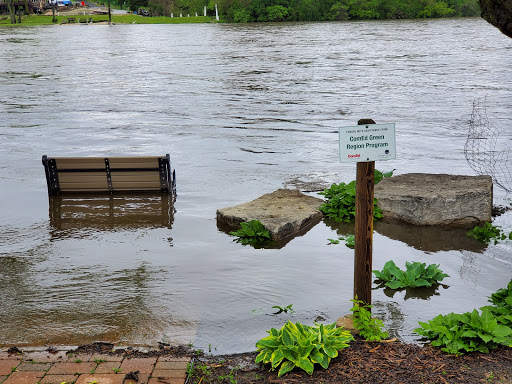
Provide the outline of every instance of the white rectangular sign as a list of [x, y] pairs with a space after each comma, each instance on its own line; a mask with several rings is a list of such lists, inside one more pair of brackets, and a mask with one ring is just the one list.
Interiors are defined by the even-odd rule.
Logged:
[[343, 127], [339, 128], [339, 136], [340, 158], [340, 162], [357, 162], [380, 161], [396, 159], [395, 130], [395, 123], [389, 124], [372, 124]]

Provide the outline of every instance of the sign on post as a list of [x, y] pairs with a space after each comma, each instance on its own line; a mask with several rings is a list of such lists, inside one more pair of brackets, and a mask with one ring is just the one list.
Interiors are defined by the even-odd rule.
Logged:
[[357, 126], [343, 127], [339, 129], [340, 162], [357, 162], [356, 174], [355, 229], [354, 268], [354, 297], [367, 304], [371, 304], [372, 264], [373, 234], [374, 188], [375, 161], [396, 159], [395, 130], [395, 124], [376, 124], [372, 119], [360, 119]]
[[395, 130], [395, 123], [389, 124], [365, 124], [356, 126], [342, 127], [339, 129], [340, 162], [356, 162], [379, 161], [396, 159]]

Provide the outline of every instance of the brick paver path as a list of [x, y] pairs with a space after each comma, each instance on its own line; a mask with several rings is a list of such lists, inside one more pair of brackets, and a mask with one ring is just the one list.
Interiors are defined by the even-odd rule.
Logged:
[[[0, 384], [91, 384], [151, 384], [155, 383], [184, 384], [187, 376], [186, 371], [187, 366], [190, 361], [190, 357], [175, 357], [169, 356], [134, 358], [116, 355], [114, 356], [101, 354], [91, 355], [71, 355], [61, 351], [53, 354], [46, 352], [29, 352], [18, 355], [8, 354], [4, 351], [0, 351]], [[124, 377], [128, 375], [137, 371], [138, 381]]]

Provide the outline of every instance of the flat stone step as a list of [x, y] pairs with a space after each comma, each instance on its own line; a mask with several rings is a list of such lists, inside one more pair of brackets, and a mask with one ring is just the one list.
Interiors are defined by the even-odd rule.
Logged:
[[324, 200], [318, 198], [306, 195], [297, 190], [283, 189], [279, 189], [271, 193], [266, 194], [254, 200], [238, 205], [217, 210], [217, 225], [220, 227], [236, 229], [240, 227], [240, 222], [247, 222], [253, 220], [259, 220], [271, 234], [273, 240], [277, 241], [281, 241], [299, 234], [303, 234], [305, 229], [309, 229], [320, 221], [323, 216], [322, 212], [318, 209]]
[[433, 174], [411, 173], [385, 178], [375, 186], [375, 196], [378, 200], [378, 205], [383, 211], [384, 219], [397, 219], [415, 225], [447, 225], [468, 226], [491, 221], [493, 198], [493, 184], [490, 176], [469, 176], [442, 174]]

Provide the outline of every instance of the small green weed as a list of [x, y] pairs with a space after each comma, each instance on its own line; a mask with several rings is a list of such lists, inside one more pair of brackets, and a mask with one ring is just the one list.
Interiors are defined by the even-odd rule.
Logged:
[[355, 235], [348, 235], [346, 236], [341, 236], [337, 238], [339, 239], [328, 239], [329, 242], [328, 245], [337, 244], [339, 244], [341, 240], [344, 240], [347, 247], [353, 249], [355, 246]]
[[123, 370], [121, 368], [112, 368], [112, 369], [116, 375], [117, 374], [119, 373]]
[[360, 336], [369, 341], [380, 341], [389, 337], [389, 334], [383, 330], [384, 326], [382, 320], [372, 317], [371, 313], [368, 309], [372, 308], [373, 306], [366, 304], [362, 301], [356, 299], [351, 300], [355, 306], [349, 310], [353, 312], [353, 319], [354, 327], [360, 332]]
[[228, 233], [239, 238], [235, 240], [244, 245], [262, 245], [266, 244], [270, 242], [272, 238], [269, 231], [265, 229], [265, 228], [261, 222], [257, 220], [250, 220], [252, 221], [239, 223], [241, 227], [239, 230]]
[[188, 377], [191, 377], [192, 376], [194, 372], [194, 368], [193, 364], [189, 362], [188, 364], [187, 362], [186, 373]]
[[512, 232], [507, 236], [505, 232], [503, 232], [499, 226], [493, 226], [491, 223], [487, 222], [480, 226], [475, 226], [471, 231], [467, 232], [467, 236], [472, 237], [488, 245], [492, 240], [496, 245], [500, 240], [511, 239], [512, 241]]
[[17, 367], [11, 367], [11, 372], [18, 372]]
[[76, 363], [81, 363], [82, 361], [82, 360], [78, 358], [73, 361]]
[[237, 381], [234, 376], [235, 372], [240, 368], [237, 367], [232, 369], [231, 369], [229, 374], [225, 375], [219, 375], [218, 379], [219, 378], [221, 380], [229, 380], [229, 383], [232, 384], [237, 384]]
[[283, 312], [286, 313], [290, 313], [292, 314], [296, 312], [292, 309], [293, 304], [291, 304], [287, 306], [281, 306], [277, 305], [272, 307], [273, 308], [279, 310], [273, 314], [279, 314]]
[[103, 363], [107, 360], [101, 359], [94, 359], [94, 362], [97, 364]]

